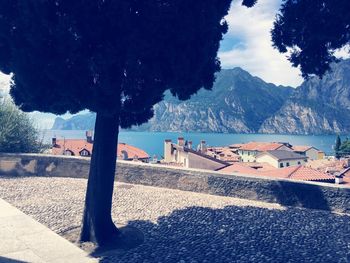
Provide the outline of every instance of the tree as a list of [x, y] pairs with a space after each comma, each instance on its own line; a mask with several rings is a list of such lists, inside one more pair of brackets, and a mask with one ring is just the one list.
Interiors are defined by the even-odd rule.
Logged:
[[335, 152], [335, 156], [338, 160], [339, 159], [341, 155], [340, 151], [341, 143], [342, 145], [341, 140], [341, 139], [339, 135], [339, 133], [336, 138], [335, 146], [334, 148]]
[[339, 156], [338, 159], [341, 155], [341, 157], [345, 157], [350, 155], [350, 142], [348, 138], [346, 138], [345, 141], [342, 142], [339, 148], [339, 152], [338, 154]]
[[[180, 99], [187, 99], [201, 88], [211, 89], [214, 79], [214, 73], [220, 69], [220, 64], [217, 58], [219, 43], [227, 29], [227, 25], [223, 18], [228, 12], [231, 0], [123, 0], [119, 1], [107, 0], [74, 1], [58, 0], [1, 0], [0, 17], [0, 70], [6, 73], [14, 73], [14, 84], [10, 90], [15, 102], [24, 111], [38, 111], [62, 114], [68, 111], [72, 113], [87, 109], [97, 113], [94, 141], [80, 241], [95, 241], [101, 246], [120, 237], [120, 232], [113, 223], [111, 216], [112, 198], [119, 127], [124, 128], [144, 123], [153, 116], [152, 106], [162, 100], [164, 91], [168, 89]], [[243, 4], [250, 6], [256, 1], [245, 0]]]
[[13, 153], [37, 153], [42, 152], [45, 148], [40, 139], [38, 130], [35, 127], [32, 121], [28, 116], [28, 115], [22, 112], [9, 100], [5, 100], [4, 102], [0, 102], [0, 152]]
[[289, 59], [294, 67], [300, 66], [303, 77], [307, 78], [313, 75], [322, 76], [330, 67], [331, 63], [337, 61], [334, 55], [335, 50], [345, 47], [350, 43], [350, 0], [285, 0], [276, 19], [274, 25], [272, 32], [272, 39], [274, 46], [282, 53], [286, 53], [290, 54]]

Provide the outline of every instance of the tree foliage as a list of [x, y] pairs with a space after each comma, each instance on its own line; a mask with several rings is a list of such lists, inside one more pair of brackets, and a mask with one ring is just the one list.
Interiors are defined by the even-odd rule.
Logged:
[[54, 1], [48, 0], [35, 1], [21, 0], [2, 0], [0, 11], [0, 70], [6, 73], [14, 72], [14, 84], [11, 93], [16, 103], [25, 111], [35, 110], [60, 114], [69, 111], [73, 113], [86, 109], [96, 112], [101, 111], [110, 112], [121, 111], [120, 120], [122, 128], [145, 122], [153, 115], [152, 106], [162, 100], [164, 91], [169, 88], [172, 93], [181, 99], [187, 99], [201, 87], [211, 89], [214, 79], [214, 73], [220, 69], [220, 64], [216, 56], [222, 36], [227, 30], [227, 25], [223, 18], [227, 13], [231, 0], [212, 1], [162, 0], [128, 0], [116, 1], [110, 0], [74, 1], [58, 0]]
[[40, 139], [39, 133], [32, 121], [28, 116], [28, 115], [18, 109], [14, 104], [8, 100], [4, 102], [0, 102], [0, 152], [13, 153], [37, 153], [42, 152], [45, 148]]
[[346, 140], [342, 142], [340, 147], [339, 150], [340, 154], [343, 156], [349, 156], [350, 154], [350, 142], [348, 138], [346, 138]]
[[340, 135], [338, 134], [336, 138], [334, 149], [335, 153], [335, 157], [338, 159], [339, 159], [341, 155], [340, 154], [340, 149], [342, 144], [341, 141]]
[[275, 47], [282, 53], [290, 53], [289, 59], [294, 67], [300, 66], [303, 77], [307, 78], [312, 75], [322, 76], [329, 68], [331, 63], [337, 60], [334, 54], [335, 50], [345, 47], [349, 44], [350, 38], [350, 0], [285, 0], [276, 19], [274, 25], [272, 32], [272, 39]]

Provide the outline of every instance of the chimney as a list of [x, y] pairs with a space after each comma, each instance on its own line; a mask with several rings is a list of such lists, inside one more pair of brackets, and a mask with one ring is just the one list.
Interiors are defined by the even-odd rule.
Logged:
[[57, 144], [57, 140], [55, 135], [52, 139], [52, 147], [55, 147]]
[[182, 137], [178, 137], [178, 144], [177, 142], [178, 146], [184, 146], [184, 138]]
[[205, 140], [201, 140], [200, 145], [200, 150], [202, 153], [206, 153], [207, 149], [206, 145], [206, 141]]
[[187, 147], [190, 149], [192, 149], [192, 141], [188, 141], [188, 143]]
[[93, 143], [93, 132], [91, 130], [87, 130], [89, 131], [86, 131], [86, 141], [89, 143]]
[[153, 155], [153, 161], [152, 159], [153, 163], [157, 163], [158, 162], [158, 158], [157, 155]]
[[339, 174], [336, 174], [335, 177], [335, 184], [342, 184], [343, 182], [343, 176]]
[[169, 163], [172, 161], [172, 141], [170, 139], [166, 139], [164, 142], [164, 162]]

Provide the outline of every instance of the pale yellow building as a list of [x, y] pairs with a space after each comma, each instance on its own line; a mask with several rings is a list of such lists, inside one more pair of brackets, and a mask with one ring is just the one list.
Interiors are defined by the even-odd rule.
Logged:
[[292, 151], [291, 147], [292, 146], [286, 143], [270, 142], [248, 142], [250, 143], [240, 144], [237, 151], [241, 158], [242, 163], [243, 162], [255, 162], [256, 160], [256, 156], [261, 153], [266, 151], [279, 150]]
[[280, 150], [275, 150], [271, 151], [268, 151], [261, 153], [256, 156], [256, 162], [267, 163], [276, 168], [282, 168], [292, 166], [297, 166], [304, 165], [307, 161], [308, 157], [298, 154], [292, 151]]

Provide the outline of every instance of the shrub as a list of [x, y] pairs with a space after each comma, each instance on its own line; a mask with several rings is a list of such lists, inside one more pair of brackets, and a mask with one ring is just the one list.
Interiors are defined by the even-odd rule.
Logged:
[[40, 138], [40, 134], [38, 130], [35, 126], [33, 120], [25, 113], [21, 111], [9, 100], [5, 100], [2, 102], [0, 102], [0, 152], [15, 153], [37, 153], [45, 151], [45, 147]]

